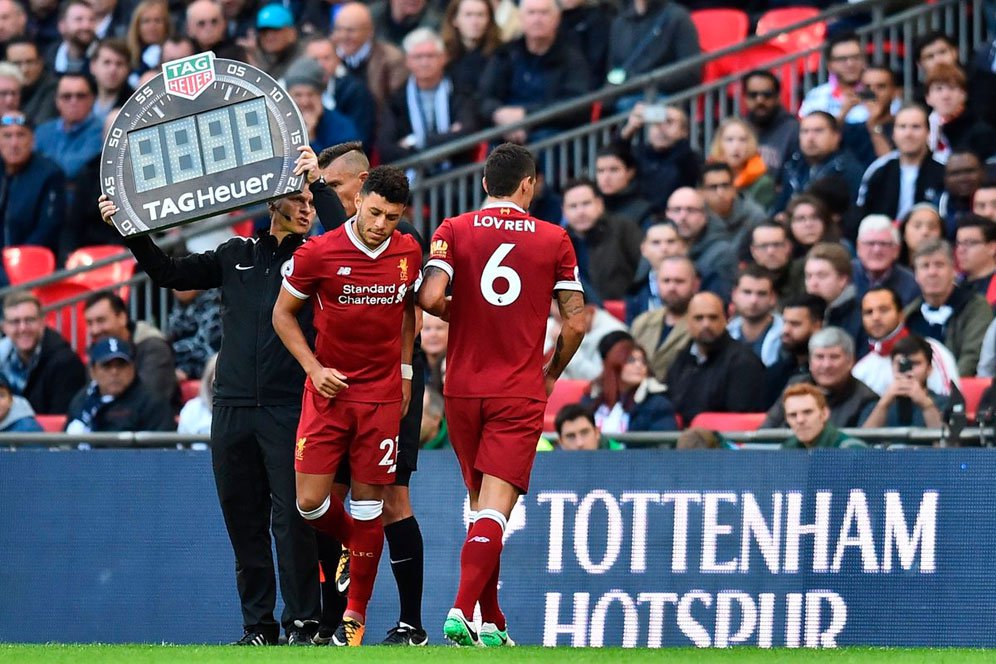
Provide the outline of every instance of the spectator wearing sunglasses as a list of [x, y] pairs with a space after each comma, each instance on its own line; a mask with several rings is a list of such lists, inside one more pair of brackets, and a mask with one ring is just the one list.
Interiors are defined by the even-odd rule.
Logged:
[[746, 118], [757, 135], [758, 148], [769, 173], [777, 174], [783, 163], [791, 157], [798, 147], [799, 120], [786, 110], [780, 100], [781, 86], [780, 81], [767, 70], [755, 70], [745, 74], [741, 81]]
[[101, 153], [103, 142], [103, 122], [92, 113], [96, 96], [96, 84], [90, 76], [82, 74], [64, 74], [59, 80], [56, 90], [56, 105], [59, 117], [41, 124], [36, 131], [37, 150], [57, 163], [69, 179], [74, 178], [86, 163]]

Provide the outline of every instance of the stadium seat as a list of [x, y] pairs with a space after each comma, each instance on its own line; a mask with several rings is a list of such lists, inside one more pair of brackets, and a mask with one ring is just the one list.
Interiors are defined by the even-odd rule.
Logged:
[[67, 417], [61, 414], [53, 414], [49, 415], [43, 414], [37, 414], [35, 417], [38, 422], [42, 427], [45, 432], [54, 433], [62, 432], [64, 429]]
[[201, 382], [199, 379], [191, 379], [180, 382], [181, 401], [184, 403], [198, 396]]
[[235, 234], [242, 237], [252, 237], [254, 233], [254, 224], [252, 218], [233, 225], [232, 229]]
[[[65, 280], [32, 289], [44, 307], [62, 304], [46, 314], [46, 324], [57, 331], [74, 346], [78, 355], [85, 360], [87, 349], [87, 332], [84, 316], [84, 308], [85, 296], [93, 290], [82, 284]], [[66, 300], [78, 298], [73, 304], [63, 304]]]
[[[747, 38], [749, 26], [749, 19], [746, 13], [737, 9], [704, 9], [690, 12], [691, 18], [697, 29], [701, 51], [705, 53], [715, 52], [742, 42]], [[706, 63], [703, 72], [703, 82], [708, 82], [731, 73], [724, 68], [724, 57]]]
[[560, 379], [556, 383], [553, 391], [548, 400], [544, 417], [544, 432], [550, 432], [555, 431], [555, 418], [557, 413], [563, 406], [579, 402], [587, 393], [589, 386], [589, 382], [584, 380]]
[[625, 322], [626, 319], [625, 300], [603, 300], [603, 309], [621, 322]]
[[[84, 285], [93, 290], [98, 290], [119, 285], [133, 277], [135, 262], [130, 256], [126, 248], [116, 245], [93, 245], [79, 248], [71, 253], [66, 261], [66, 269], [74, 269], [92, 264], [100, 260], [124, 254], [127, 258], [92, 270], [68, 277], [67, 281]], [[128, 285], [122, 285], [117, 291], [121, 298], [127, 300], [130, 289]]]
[[[788, 53], [799, 53], [816, 48], [814, 53], [799, 59], [800, 72], [817, 72], [820, 65], [820, 56], [819, 47], [824, 43], [826, 35], [826, 23], [821, 21], [773, 37], [770, 43], [778, 46]], [[819, 15], [820, 10], [815, 7], [793, 7], [772, 9], [764, 13], [758, 22], [756, 32], [759, 36], [775, 32]]]
[[976, 418], [982, 395], [986, 389], [990, 386], [992, 379], [979, 377], [962, 377], [960, 380], [960, 388], [965, 400], [966, 415], [970, 422], [974, 422]]
[[765, 412], [755, 413], [735, 413], [713, 412], [704, 412], [696, 415], [690, 423], [690, 427], [700, 427], [720, 432], [743, 431], [754, 431], [759, 429], [766, 416]]
[[44, 246], [22, 245], [3, 248], [2, 254], [3, 264], [11, 285], [16, 285], [37, 279], [52, 274], [55, 268], [55, 257], [51, 250]]

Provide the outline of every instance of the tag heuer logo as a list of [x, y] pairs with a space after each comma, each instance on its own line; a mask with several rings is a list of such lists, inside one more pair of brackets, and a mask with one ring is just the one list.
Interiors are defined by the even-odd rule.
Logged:
[[192, 100], [197, 98], [207, 87], [215, 81], [214, 60], [214, 52], [206, 52], [168, 62], [163, 65], [163, 72], [166, 91], [183, 98]]

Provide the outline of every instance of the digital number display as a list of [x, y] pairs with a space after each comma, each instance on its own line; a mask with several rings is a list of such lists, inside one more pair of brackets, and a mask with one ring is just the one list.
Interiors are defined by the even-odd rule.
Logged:
[[274, 154], [273, 145], [264, 98], [258, 97], [250, 100], [129, 132], [128, 141], [136, 194], [271, 158]]

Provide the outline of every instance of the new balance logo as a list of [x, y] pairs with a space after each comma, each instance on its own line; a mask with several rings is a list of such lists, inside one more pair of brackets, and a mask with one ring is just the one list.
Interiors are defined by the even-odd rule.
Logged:
[[487, 537], [481, 536], [477, 536], [473, 537], [468, 540], [470, 542], [485, 543], [489, 543], [490, 541], [491, 540]]
[[351, 271], [351, 267], [347, 266], [343, 266], [338, 269], [337, 274], [338, 275], [342, 276], [346, 276], [350, 275]]

